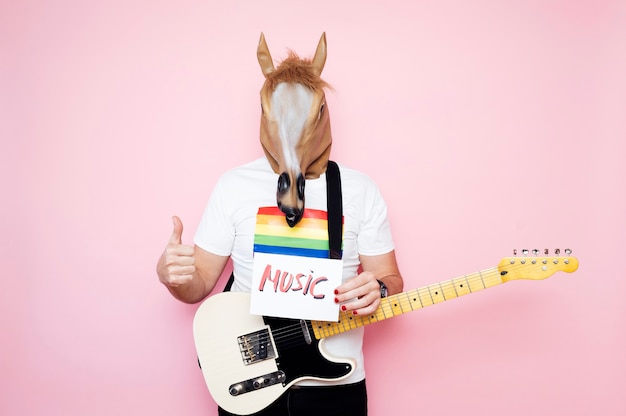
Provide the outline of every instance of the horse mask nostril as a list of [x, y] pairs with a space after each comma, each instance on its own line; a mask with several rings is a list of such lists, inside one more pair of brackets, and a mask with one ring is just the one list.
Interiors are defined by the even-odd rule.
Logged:
[[279, 177], [278, 179], [277, 190], [278, 194], [282, 195], [286, 193], [290, 187], [291, 183], [290, 184], [290, 179], [287, 173], [283, 172]]
[[297, 185], [298, 197], [300, 200], [304, 200], [305, 183], [305, 179], [303, 175], [304, 174], [299, 174], [297, 180]]

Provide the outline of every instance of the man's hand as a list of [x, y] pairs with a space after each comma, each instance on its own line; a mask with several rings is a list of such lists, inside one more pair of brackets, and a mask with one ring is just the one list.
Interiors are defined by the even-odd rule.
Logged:
[[194, 245], [182, 245], [182, 239], [183, 225], [180, 219], [176, 216], [173, 217], [173, 231], [166, 247], [157, 264], [157, 273], [161, 282], [168, 287], [176, 287], [190, 282], [193, 278], [193, 273], [195, 272]]

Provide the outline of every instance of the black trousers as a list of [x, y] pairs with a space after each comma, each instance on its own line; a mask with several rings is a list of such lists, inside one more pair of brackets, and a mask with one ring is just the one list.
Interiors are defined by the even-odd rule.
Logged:
[[[357, 383], [339, 386], [319, 387], [292, 387], [275, 402], [265, 409], [250, 416], [367, 416], [367, 394], [365, 381]], [[232, 416], [232, 414], [218, 407], [218, 416]]]

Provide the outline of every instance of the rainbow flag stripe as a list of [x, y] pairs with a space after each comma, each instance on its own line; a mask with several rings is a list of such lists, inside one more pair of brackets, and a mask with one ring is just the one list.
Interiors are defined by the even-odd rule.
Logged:
[[328, 236], [327, 211], [305, 209], [302, 220], [293, 228], [289, 227], [285, 220], [285, 214], [277, 207], [263, 207], [258, 209], [254, 241], [254, 252], [289, 255], [305, 257], [328, 258]]

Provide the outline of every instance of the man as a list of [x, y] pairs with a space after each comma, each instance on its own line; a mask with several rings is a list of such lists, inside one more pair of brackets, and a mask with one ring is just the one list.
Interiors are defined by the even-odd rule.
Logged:
[[[260, 208], [277, 206], [276, 182], [279, 194], [291, 183], [284, 172], [280, 172], [280, 152], [274, 148], [286, 140], [271, 143], [270, 131], [294, 131], [294, 128], [268, 128], [261, 138], [266, 156], [228, 171], [219, 180], [214, 189], [194, 238], [194, 245], [182, 244], [183, 225], [179, 217], [173, 217], [173, 231], [166, 247], [157, 264], [157, 272], [160, 280], [175, 298], [187, 303], [198, 303], [212, 292], [228, 261], [232, 259], [234, 276], [233, 291], [250, 291], [253, 271], [255, 226]], [[340, 165], [343, 208], [343, 266], [342, 283], [334, 291], [335, 300], [344, 312], [359, 315], [368, 315], [378, 308], [381, 297], [401, 292], [403, 281], [398, 268], [384, 200], [374, 182], [368, 176]], [[357, 362], [355, 371], [347, 378], [340, 381], [302, 381], [258, 415], [367, 415], [367, 403], [364, 362], [362, 354], [363, 327], [328, 338], [325, 347], [335, 357], [350, 357]], [[327, 210], [326, 169], [330, 147], [330, 126], [324, 125], [323, 140], [300, 141], [315, 144], [298, 148], [322, 170], [315, 175], [306, 174], [308, 166], [303, 166], [298, 179], [302, 180], [298, 192], [302, 203], [306, 200], [306, 209], [323, 211]], [[329, 116], [322, 96], [315, 97], [312, 89], [303, 88], [287, 97], [291, 107], [308, 107], [313, 103], [319, 103], [319, 112], [313, 112], [312, 124], [319, 125]], [[274, 86], [264, 99], [262, 123], [276, 122], [280, 115], [268, 114], [279, 100], [275, 91], [288, 95], [293, 83], [282, 89], [276, 87], [282, 80], [271, 79]], [[311, 70], [310, 78], [319, 77], [326, 55], [325, 35], [321, 38], [314, 61], [298, 61], [298, 74]], [[262, 36], [258, 52], [260, 64], [268, 81], [282, 70], [280, 66], [275, 70]], [[297, 226], [301, 212], [294, 221], [291, 209], [286, 219], [290, 227]], [[299, 137], [316, 130], [302, 125], [295, 136]], [[220, 415], [229, 415], [225, 410], [219, 409]], [[324, 149], [319, 147], [325, 141]]]

